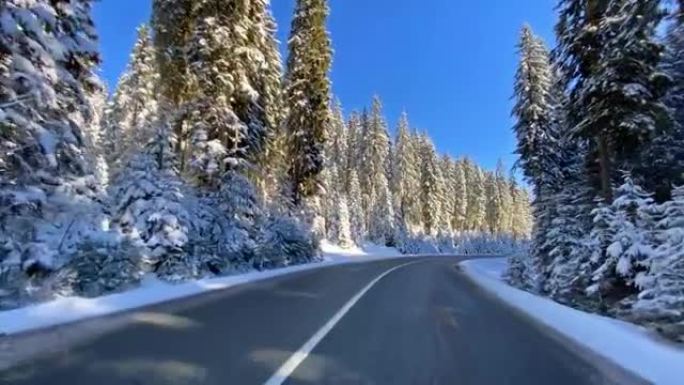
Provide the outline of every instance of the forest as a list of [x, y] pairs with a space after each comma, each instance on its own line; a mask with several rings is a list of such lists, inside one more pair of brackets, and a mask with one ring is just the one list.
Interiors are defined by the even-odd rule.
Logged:
[[268, 0], [238, 1], [214, 0], [154, 0], [151, 21], [140, 27], [128, 66], [115, 88], [109, 91], [97, 73], [101, 62], [91, 0], [7, 0], [0, 3], [0, 309], [9, 309], [62, 296], [97, 296], [136, 287], [147, 274], [172, 282], [320, 261], [319, 244], [323, 239], [347, 248], [368, 242], [395, 247], [405, 253], [499, 253], [525, 249], [532, 231], [531, 195], [501, 163], [495, 171], [485, 170], [469, 158], [440, 155], [426, 132], [410, 125], [407, 114], [402, 115], [396, 128], [388, 126], [380, 98], [375, 96], [367, 109], [345, 113], [333, 94], [329, 75], [333, 54], [326, 20], [330, 12], [326, 0], [297, 0], [287, 47], [287, 61], [283, 61]]
[[518, 287], [548, 296], [564, 304], [646, 325], [673, 339], [684, 340], [684, 63], [684, 2], [649, 0], [582, 1], [561, 0], [557, 6], [556, 45], [551, 49], [526, 26], [522, 30], [519, 47], [520, 61], [515, 81], [515, 131], [518, 141], [519, 165], [532, 189], [534, 225], [530, 253], [513, 255], [507, 279]]

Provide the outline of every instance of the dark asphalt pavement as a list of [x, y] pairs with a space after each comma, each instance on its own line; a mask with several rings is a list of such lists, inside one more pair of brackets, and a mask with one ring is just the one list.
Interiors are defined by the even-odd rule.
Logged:
[[[483, 292], [459, 273], [454, 266], [458, 258], [424, 258], [420, 263], [399, 268], [382, 279], [359, 300], [284, 383], [290, 385], [333, 384], [388, 385], [573, 385], [610, 383], [589, 362]], [[393, 267], [407, 263], [410, 259], [401, 259], [327, 267], [233, 288], [140, 312], [139, 321], [64, 352], [49, 356], [0, 374], [0, 385], [261, 385], [353, 296], [379, 275]]]

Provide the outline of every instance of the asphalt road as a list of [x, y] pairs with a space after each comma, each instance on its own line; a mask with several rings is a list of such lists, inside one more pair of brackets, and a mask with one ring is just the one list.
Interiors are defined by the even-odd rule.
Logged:
[[[283, 383], [290, 385], [330, 384], [447, 385], [499, 385], [506, 384], [573, 385], [609, 383], [586, 357], [581, 357], [476, 287], [455, 269], [456, 258], [424, 258], [417, 263], [396, 269], [381, 279], [361, 297], [287, 377]], [[238, 287], [205, 296], [154, 308], [138, 314], [138, 321], [67, 351], [52, 355], [0, 374], [0, 384], [17, 385], [237, 385], [264, 384], [308, 340], [359, 292], [382, 273], [412, 260], [402, 259], [323, 268]]]

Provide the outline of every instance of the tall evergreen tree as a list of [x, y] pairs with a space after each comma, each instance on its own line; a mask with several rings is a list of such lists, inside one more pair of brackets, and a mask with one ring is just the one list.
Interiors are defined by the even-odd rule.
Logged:
[[486, 200], [484, 176], [482, 170], [470, 160], [467, 157], [464, 161], [464, 167], [466, 176], [467, 190], [466, 230], [471, 231], [485, 231]]
[[[347, 123], [348, 138], [347, 151], [347, 165], [350, 170], [357, 170], [357, 172], [361, 169], [362, 143], [362, 135], [361, 116], [356, 112], [352, 112]], [[349, 179], [349, 184], [351, 184], [351, 175]]]
[[441, 212], [440, 219], [440, 230], [444, 233], [450, 234], [454, 231], [453, 222], [454, 213], [456, 209], [455, 204], [456, 202], [454, 198], [455, 193], [453, 179], [455, 164], [452, 158], [447, 155], [443, 155], [440, 160], [440, 172], [442, 177], [440, 183]]
[[[560, 102], [556, 96], [558, 92], [549, 53], [541, 39], [535, 36], [529, 26], [524, 26], [521, 33], [519, 48], [520, 61], [516, 75], [514, 88], [516, 103], [513, 112], [517, 122], [514, 128], [518, 141], [517, 152], [520, 156], [519, 164], [527, 181], [533, 186], [535, 199], [533, 204], [535, 218], [530, 267], [537, 271], [527, 273], [535, 282], [529, 285], [537, 291], [543, 288], [544, 274], [541, 270], [548, 266], [552, 249], [559, 245], [548, 242], [549, 233], [553, 231], [551, 223], [555, 215], [554, 199], [556, 182], [561, 178], [560, 160], [558, 154], [560, 147], [561, 135], [558, 117]], [[510, 220], [512, 233], [518, 224], [519, 217]], [[512, 198], [515, 190], [511, 190]]]
[[157, 58], [149, 28], [145, 24], [138, 28], [138, 37], [131, 54], [128, 66], [120, 80], [107, 112], [106, 123], [106, 146], [109, 164], [124, 164], [141, 149], [155, 135], [154, 125], [157, 118], [159, 73], [156, 63]]
[[421, 216], [421, 210], [417, 193], [420, 189], [420, 176], [418, 167], [420, 163], [414, 142], [411, 135], [408, 115], [404, 112], [400, 117], [395, 144], [393, 160], [392, 181], [392, 191], [395, 201], [395, 211], [406, 227], [414, 226], [420, 224]]
[[177, 141], [175, 149], [179, 156], [179, 166], [181, 171], [185, 171], [189, 155], [188, 153], [191, 135], [185, 123], [185, 111], [181, 108], [183, 104], [188, 101], [194, 91], [189, 80], [189, 60], [187, 54], [187, 45], [193, 31], [195, 16], [195, 2], [191, 0], [153, 0], [152, 27], [154, 31], [154, 40], [160, 77], [160, 96], [169, 102], [174, 112], [173, 131]]
[[365, 220], [366, 216], [363, 210], [361, 188], [358, 176], [356, 170], [352, 169], [350, 172], [349, 181], [348, 203], [350, 218], [350, 229], [352, 238], [355, 243], [361, 245], [366, 236]]
[[672, 114], [674, 125], [659, 125], [654, 135], [653, 141], [640, 154], [640, 160], [635, 166], [639, 175], [644, 188], [655, 192], [655, 199], [661, 202], [669, 199], [672, 187], [684, 184], [682, 170], [684, 170], [684, 11], [682, 2], [676, 7], [665, 37], [665, 49], [660, 67], [670, 78], [672, 87], [668, 90], [664, 101]]
[[339, 178], [336, 182], [335, 189], [344, 189], [347, 185], [349, 166], [348, 167], [349, 155], [349, 137], [348, 128], [345, 122], [341, 104], [338, 100], [332, 109], [333, 113], [331, 121], [327, 128], [328, 129], [326, 147], [326, 162], [328, 167], [333, 166], [337, 168], [339, 173]]
[[466, 230], [466, 217], [468, 210], [468, 190], [465, 167], [466, 164], [464, 160], [458, 160], [454, 166], [454, 173], [452, 176], [453, 189], [454, 193], [453, 197], [454, 201], [454, 214], [452, 226], [455, 230], [460, 231]]
[[31, 1], [8, 0], [3, 2], [0, 8], [0, 58], [3, 75], [0, 79], [0, 171], [0, 241], [3, 245], [0, 254], [0, 265], [12, 261], [27, 269], [53, 268], [67, 250], [60, 250], [56, 234], [71, 223], [92, 220], [94, 215], [79, 215], [70, 209], [90, 207], [97, 185], [90, 177], [94, 170], [88, 162], [87, 145], [84, 131], [93, 122], [92, 97], [101, 87], [94, 70], [99, 61], [94, 27], [91, 18], [91, 1], [86, 0], [53, 2], [45, 0]]
[[669, 125], [670, 117], [661, 99], [667, 90], [669, 81], [667, 75], [657, 69], [663, 48], [656, 38], [656, 29], [664, 16], [659, 0], [618, 0], [606, 1], [562, 0], [559, 5], [560, 20], [556, 28], [559, 42], [556, 55], [565, 75], [565, 82], [570, 92], [570, 115], [574, 118], [572, 122], [574, 135], [588, 140], [591, 146], [589, 165], [596, 159], [599, 165], [595, 183], [605, 200], [612, 201], [613, 190], [612, 185], [619, 177], [618, 170], [632, 168], [638, 160], [633, 154], [651, 141], [655, 133], [661, 125]]
[[[263, 165], [268, 150], [278, 151], [267, 146], [269, 139], [276, 136], [275, 130], [280, 121], [282, 108], [280, 102], [280, 61], [274, 34], [275, 25], [266, 1], [232, 2], [227, 7], [222, 0], [205, 0], [190, 2], [183, 0], [156, 0], [153, 9], [153, 23], [161, 80], [161, 94], [167, 98], [176, 111], [175, 127], [181, 172], [192, 166], [192, 172], [200, 184], [215, 187], [222, 172], [242, 164]], [[260, 182], [263, 174], [254, 179]]]
[[420, 169], [421, 177], [420, 191], [422, 214], [422, 223], [426, 234], [433, 236], [437, 235], [440, 229], [440, 218], [442, 211], [442, 190], [441, 192], [442, 175], [439, 162], [434, 145], [426, 134], [421, 134], [419, 138], [421, 165]]
[[379, 242], [393, 242], [392, 237], [394, 230], [394, 221], [393, 200], [389, 186], [387, 165], [390, 158], [390, 141], [386, 122], [382, 112], [382, 105], [379, 97], [374, 97], [371, 113], [362, 121], [361, 154], [362, 163], [359, 172], [360, 181], [364, 192], [364, 209], [368, 218], [366, 224], [370, 239]]
[[518, 141], [517, 153], [520, 157], [520, 164], [527, 179], [537, 185], [541, 184], [545, 173], [549, 172], [548, 166], [554, 155], [554, 143], [557, 139], [557, 134], [554, 130], [553, 119], [553, 101], [552, 97], [553, 75], [548, 52], [543, 42], [534, 35], [530, 27], [526, 25], [522, 29], [519, 47], [520, 60], [515, 79], [515, 96], [516, 102], [513, 113], [517, 121], [514, 128]]
[[252, 153], [252, 161], [259, 166], [254, 178], [264, 199], [271, 202], [278, 200], [278, 196], [283, 190], [283, 186], [286, 182], [287, 166], [287, 137], [282, 126], [284, 115], [282, 83], [283, 66], [279, 48], [279, 43], [276, 37], [277, 25], [270, 9], [268, 0], [261, 0], [253, 2], [249, 15], [250, 21], [248, 35], [255, 47], [253, 54], [257, 60], [252, 60], [248, 76], [252, 81], [260, 97], [258, 103], [254, 107], [263, 117], [262, 135], [257, 143], [261, 146]]
[[505, 174], [505, 169], [502, 161], [499, 159], [495, 173], [496, 192], [498, 196], [498, 201], [499, 205], [497, 210], [496, 219], [496, 232], [501, 234], [512, 233], [513, 227], [514, 204], [510, 186]]
[[329, 11], [326, 0], [297, 0], [289, 44], [289, 55], [285, 80], [285, 101], [288, 112], [285, 122], [288, 137], [291, 165], [289, 172], [292, 185], [292, 198], [296, 206], [302, 204], [304, 199], [314, 196], [319, 192], [320, 184], [319, 176], [324, 166], [324, 155], [325, 133], [331, 119], [330, 104], [331, 99], [329, 73], [332, 53], [330, 40], [326, 27], [326, 21]]

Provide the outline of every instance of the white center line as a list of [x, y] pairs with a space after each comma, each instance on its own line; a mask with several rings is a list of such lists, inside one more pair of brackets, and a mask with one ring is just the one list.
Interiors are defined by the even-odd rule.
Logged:
[[414, 261], [394, 267], [382, 273], [361, 290], [353, 297], [305, 343], [294, 353], [288, 359], [263, 385], [281, 385], [297, 368], [308, 356], [311, 352], [321, 341], [335, 326], [352, 307], [380, 280], [394, 271], [403, 267], [422, 262], [423, 261]]

